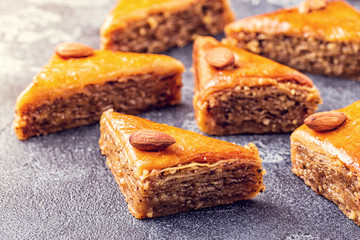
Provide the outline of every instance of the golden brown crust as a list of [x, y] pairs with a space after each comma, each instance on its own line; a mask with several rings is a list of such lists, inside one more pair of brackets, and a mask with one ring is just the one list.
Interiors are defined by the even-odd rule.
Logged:
[[276, 11], [239, 20], [226, 26], [225, 31], [226, 35], [231, 35], [238, 32], [262, 33], [269, 34], [274, 36], [279, 35], [283, 35], [299, 37], [313, 38], [331, 42], [360, 42], [360, 12], [344, 1], [330, 1], [325, 8], [320, 9], [306, 13], [299, 13], [299, 8], [285, 8]]
[[[122, 145], [126, 153], [131, 165], [135, 166], [137, 176], [141, 174], [143, 170], [161, 169], [191, 162], [206, 162], [211, 163], [226, 159], [246, 159], [253, 158], [258, 159], [258, 153], [256, 148], [246, 148], [230, 143], [204, 136], [194, 132], [185, 130], [162, 124], [156, 123], [134, 116], [117, 113], [109, 110], [104, 112], [101, 118], [101, 125], [107, 122], [112, 129], [112, 133], [118, 144]], [[176, 143], [163, 151], [157, 152], [145, 152], [134, 148], [128, 140], [130, 135], [134, 132], [141, 129], [146, 130], [154, 130], [162, 132], [175, 138]]]
[[[163, 55], [130, 53], [116, 52], [104, 50], [95, 50], [94, 55], [86, 58], [76, 58], [64, 59], [56, 55], [52, 56], [49, 61], [35, 77], [26, 89], [21, 93], [16, 102], [16, 110], [21, 108], [29, 104], [40, 104], [45, 101], [52, 101], [60, 96], [65, 97], [82, 91], [83, 87], [90, 84], [103, 84], [109, 81], [119, 79], [125, 79], [121, 77], [128, 77], [147, 74], [166, 75], [181, 74], [185, 69], [181, 62], [171, 57]], [[179, 85], [181, 85], [181, 79], [178, 79]]]
[[[198, 37], [194, 44], [193, 58], [195, 74], [195, 92], [203, 92], [202, 96], [221, 89], [234, 87], [239, 85], [248, 87], [276, 85], [282, 82], [292, 81], [299, 84], [311, 87], [313, 86], [312, 80], [305, 75], [295, 70], [260, 56], [239, 48], [218, 42], [213, 37]], [[235, 65], [238, 66], [231, 69], [219, 69], [209, 66], [208, 62], [205, 59], [206, 51], [216, 47], [225, 47], [231, 50], [235, 56]]]

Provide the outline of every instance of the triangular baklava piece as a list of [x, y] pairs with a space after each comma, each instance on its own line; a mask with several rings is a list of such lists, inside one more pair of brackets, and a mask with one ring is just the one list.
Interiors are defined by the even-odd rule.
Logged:
[[281, 9], [277, 11], [242, 19], [228, 25], [225, 30], [228, 43], [235, 45], [285, 64], [302, 71], [319, 74], [350, 78], [360, 80], [360, 12], [344, 1], [308, 0], [301, 3], [299, 7]]
[[105, 20], [101, 29], [101, 44], [103, 49], [137, 52], [162, 52], [173, 47], [181, 47], [192, 41], [199, 35], [214, 35], [223, 31], [225, 25], [233, 21], [234, 17], [227, 0], [119, 0]]
[[252, 198], [264, 190], [263, 177], [265, 171], [262, 167], [258, 151], [254, 144], [243, 147], [216, 139], [210, 138], [194, 132], [150, 121], [136, 116], [122, 114], [107, 110], [102, 116], [100, 123], [101, 136], [99, 142], [101, 151], [107, 158], [107, 163], [128, 203], [129, 210], [137, 218], [149, 218], [171, 214], [223, 204], [228, 204], [240, 200]]
[[127, 113], [135, 113], [153, 108], [176, 104], [180, 102], [182, 81], [180, 77], [185, 68], [182, 63], [170, 57], [162, 55], [127, 53], [102, 50], [93, 50], [85, 45], [73, 43], [65, 43], [58, 46], [55, 53], [49, 61], [35, 77], [28, 87], [21, 93], [16, 102], [14, 127], [18, 138], [23, 140], [33, 136], [43, 135], [61, 130], [98, 122], [103, 111], [110, 108]]
[[317, 113], [305, 119], [305, 124], [293, 132], [291, 136], [291, 151], [292, 171], [317, 193], [334, 202], [347, 217], [353, 220], [356, 224], [360, 225], [360, 207], [359, 203], [360, 195], [360, 186], [359, 182], [360, 168], [360, 100], [346, 107], [335, 111]]
[[193, 101], [197, 122], [201, 131], [213, 135], [220, 135], [250, 133], [270, 133], [289, 132], [301, 125], [306, 117], [314, 112], [321, 101], [319, 93], [311, 80], [302, 73], [273, 61], [239, 48], [223, 44], [211, 37], [199, 37], [194, 44], [193, 58], [195, 75], [195, 95]]

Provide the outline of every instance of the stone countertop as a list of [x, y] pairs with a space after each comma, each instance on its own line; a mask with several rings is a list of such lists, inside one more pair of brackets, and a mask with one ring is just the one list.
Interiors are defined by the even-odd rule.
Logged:
[[[360, 229], [340, 211], [336, 205], [315, 193], [291, 172], [289, 134], [228, 136], [218, 138], [243, 145], [251, 141], [258, 146], [267, 173], [265, 177], [266, 191], [254, 199], [206, 209], [147, 220], [136, 220], [129, 212], [125, 201], [98, 148], [99, 124], [78, 128], [24, 141], [18, 141], [11, 126], [14, 115], [13, 111], [15, 100], [18, 95], [47, 61], [57, 43], [64, 41], [76, 41], [88, 44], [95, 48], [99, 46], [99, 27], [116, 0], [20, 0], [16, 1], [4, 0], [0, 2], [0, 83], [0, 239], [342, 239], [359, 238]], [[182, 103], [178, 106], [145, 113], [140, 115], [151, 120], [198, 132], [192, 106], [193, 84], [193, 76], [190, 70], [192, 63], [192, 45], [165, 52], [185, 63], [187, 70], [183, 76], [184, 85]], [[309, 75], [321, 92], [324, 102], [320, 107], [321, 111], [344, 107], [359, 99], [360, 82], [314, 75]], [[232, 0], [231, 2], [238, 18], [271, 11], [284, 6], [295, 6], [299, 1], [292, 0]], [[360, 3], [355, 0], [349, 2], [359, 9]]]

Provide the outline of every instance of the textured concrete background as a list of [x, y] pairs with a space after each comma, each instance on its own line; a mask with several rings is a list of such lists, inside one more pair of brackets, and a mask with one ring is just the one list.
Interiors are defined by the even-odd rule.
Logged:
[[[2, 0], [0, 4], [0, 149], [0, 239], [219, 239], [359, 239], [360, 228], [342, 214], [335, 204], [316, 194], [290, 171], [289, 134], [269, 135], [250, 135], [221, 137], [221, 139], [243, 145], [251, 141], [258, 146], [268, 173], [265, 177], [266, 191], [253, 200], [186, 213], [147, 220], [138, 220], [132, 217], [120, 192], [98, 149], [99, 125], [94, 125], [70, 130], [43, 137], [39, 137], [23, 142], [18, 141], [11, 126], [14, 105], [16, 98], [48, 59], [57, 43], [64, 41], [79, 41], [97, 48], [99, 44], [99, 28], [105, 16], [115, 3], [115, 0], [20, 0], [16, 1]], [[179, 49], [175, 49], [166, 53], [184, 62], [187, 70], [183, 77], [184, 83], [182, 104], [178, 106], [146, 113], [141, 116], [155, 121], [198, 132], [192, 108], [193, 76], [190, 72], [192, 45]], [[321, 92], [324, 102], [319, 110], [329, 110], [343, 107], [360, 98], [360, 83], [349, 80], [310, 75]], [[295, 6], [299, 1], [292, 0], [232, 0], [232, 5], [238, 18], [266, 12], [285, 6]], [[349, 2], [360, 9], [360, 3], [354, 0]]]

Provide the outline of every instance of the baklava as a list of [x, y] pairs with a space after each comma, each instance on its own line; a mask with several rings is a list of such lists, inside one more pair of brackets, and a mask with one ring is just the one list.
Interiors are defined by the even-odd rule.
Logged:
[[107, 110], [102, 116], [100, 123], [101, 136], [99, 142], [101, 151], [106, 157], [106, 161], [127, 201], [130, 212], [137, 218], [149, 218], [178, 213], [223, 204], [229, 204], [239, 200], [249, 199], [264, 191], [263, 178], [265, 171], [262, 167], [258, 151], [254, 144], [243, 147], [234, 144], [204, 136], [194, 132], [150, 121], [136, 116], [122, 114]]

